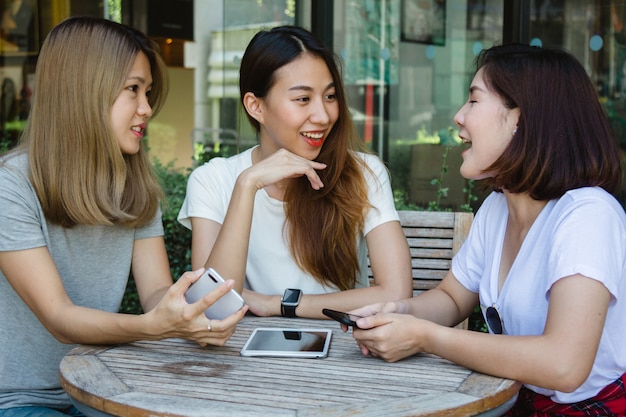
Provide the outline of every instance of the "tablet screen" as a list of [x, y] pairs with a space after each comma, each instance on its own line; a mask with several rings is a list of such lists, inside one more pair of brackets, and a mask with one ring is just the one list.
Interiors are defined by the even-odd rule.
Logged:
[[289, 357], [312, 358], [326, 357], [329, 349], [332, 331], [324, 329], [290, 329], [268, 328], [257, 328], [253, 332], [241, 351], [241, 356], [278, 356]]

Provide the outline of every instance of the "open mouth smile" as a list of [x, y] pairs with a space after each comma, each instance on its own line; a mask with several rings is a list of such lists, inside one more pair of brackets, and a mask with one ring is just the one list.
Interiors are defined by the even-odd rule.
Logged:
[[306, 142], [310, 145], [316, 147], [318, 147], [322, 145], [324, 141], [324, 133], [323, 131], [321, 132], [301, 132], [300, 134], [304, 137]]
[[140, 125], [132, 126], [131, 129], [137, 136], [142, 137], [146, 127], [145, 123]]

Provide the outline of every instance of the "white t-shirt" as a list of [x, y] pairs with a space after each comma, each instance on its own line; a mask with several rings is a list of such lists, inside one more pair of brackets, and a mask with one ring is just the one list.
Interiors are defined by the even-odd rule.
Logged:
[[597, 355], [589, 377], [575, 392], [567, 393], [528, 386], [532, 390], [560, 403], [573, 403], [593, 397], [603, 388], [626, 372], [626, 332], [624, 326], [626, 315], [626, 214], [615, 198], [600, 188], [587, 187], [571, 190], [557, 200], [549, 201], [537, 218], [526, 236], [500, 293], [498, 293], [498, 275], [508, 211], [505, 197], [500, 193], [492, 193], [477, 212], [468, 237], [452, 263], [452, 271], [461, 284], [471, 291], [479, 293], [483, 314], [487, 307], [495, 305], [500, 313], [506, 335], [541, 335], [544, 329], [552, 285], [561, 278], [575, 274], [581, 274], [601, 282], [610, 291], [611, 299]]
[[[283, 233], [283, 226], [286, 220], [283, 202], [270, 197], [264, 189], [256, 192], [246, 269], [246, 287], [264, 294], [282, 294], [286, 288], [299, 288], [306, 294], [319, 294], [338, 291], [336, 288], [322, 285], [310, 275], [302, 271], [294, 261]], [[191, 228], [191, 217], [206, 218], [222, 224], [226, 214], [236, 180], [240, 173], [252, 165], [252, 148], [230, 158], [214, 158], [193, 171], [188, 181], [186, 198], [179, 213], [178, 219], [184, 226]], [[362, 158], [370, 168], [375, 178], [366, 170], [363, 171], [367, 182], [369, 200], [374, 208], [369, 210], [366, 216], [364, 228], [358, 238], [359, 256], [361, 268], [360, 274], [357, 278], [357, 287], [368, 286], [367, 253], [365, 235], [379, 225], [389, 221], [399, 220], [394, 204], [388, 173], [380, 159], [373, 155], [356, 153], [357, 157]], [[332, 248], [320, 248], [320, 250], [332, 250]]]

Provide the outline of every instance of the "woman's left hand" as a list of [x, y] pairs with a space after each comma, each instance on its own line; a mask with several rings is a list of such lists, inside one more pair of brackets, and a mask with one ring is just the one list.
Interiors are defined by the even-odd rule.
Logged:
[[281, 316], [280, 306], [281, 308], [281, 297], [276, 295], [266, 295], [244, 288], [242, 292], [242, 296], [249, 307], [249, 311], [255, 315], [260, 317], [277, 316]]

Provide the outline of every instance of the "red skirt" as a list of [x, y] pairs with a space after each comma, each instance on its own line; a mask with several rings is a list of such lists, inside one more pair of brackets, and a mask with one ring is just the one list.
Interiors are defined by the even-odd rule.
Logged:
[[562, 404], [553, 402], [550, 398], [523, 387], [519, 393], [517, 402], [509, 412], [503, 416], [512, 417], [538, 417], [591, 416], [616, 417], [622, 417], [626, 416], [626, 373], [618, 379], [601, 390], [597, 396], [580, 402], [569, 404]]

